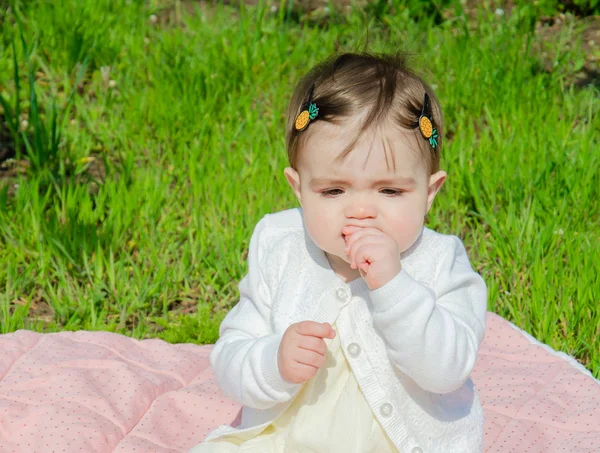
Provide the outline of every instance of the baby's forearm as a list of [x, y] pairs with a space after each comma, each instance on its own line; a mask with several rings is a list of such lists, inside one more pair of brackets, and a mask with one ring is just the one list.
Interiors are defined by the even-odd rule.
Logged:
[[281, 335], [273, 334], [266, 335], [259, 338], [246, 338], [242, 332], [232, 332], [221, 337], [211, 352], [211, 362], [219, 386], [225, 395], [237, 402], [246, 406], [258, 409], [266, 409], [287, 401], [292, 397], [299, 386], [285, 382], [281, 376], [277, 367], [277, 352], [281, 339]]
[[383, 334], [388, 350], [388, 356], [401, 371], [411, 377], [422, 388], [433, 393], [449, 393], [461, 387], [468, 378], [475, 364], [479, 345], [483, 339], [485, 326], [486, 292], [485, 286], [479, 275], [473, 272], [465, 276], [464, 280], [457, 290], [438, 298], [433, 291], [417, 282], [404, 270], [387, 285], [373, 292], [371, 296], [374, 308], [373, 317], [374, 323]]

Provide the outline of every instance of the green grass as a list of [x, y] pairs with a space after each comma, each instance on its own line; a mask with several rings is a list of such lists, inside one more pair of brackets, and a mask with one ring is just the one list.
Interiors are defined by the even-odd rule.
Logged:
[[[456, 14], [458, 2], [432, 20], [412, 21], [406, 9], [373, 8], [370, 13], [331, 14], [327, 21], [297, 20], [284, 9], [274, 13], [267, 8], [198, 5], [192, 12], [181, 1], [168, 5], [142, 1], [70, 0], [62, 2], [27, 1], [9, 9], [0, 2], [0, 93], [9, 105], [16, 106], [13, 41], [19, 68], [20, 122], [30, 118], [20, 141], [32, 140], [34, 153], [56, 152], [54, 157], [0, 181], [0, 320], [3, 333], [25, 328], [46, 331], [85, 329], [111, 330], [140, 338], [158, 336], [170, 341], [207, 343], [216, 341], [220, 320], [237, 299], [237, 284], [246, 271], [246, 252], [253, 227], [264, 214], [298, 205], [285, 182], [284, 112], [295, 82], [312, 64], [337, 50], [358, 50], [367, 42], [371, 51], [412, 50], [427, 79], [433, 84], [444, 107], [448, 136], [441, 163], [450, 176], [429, 217], [429, 225], [441, 232], [459, 235], [467, 245], [473, 266], [484, 276], [489, 288], [489, 308], [543, 341], [574, 356], [599, 378], [600, 374], [600, 268], [599, 97], [596, 89], [569, 86], [574, 62], [584, 58], [577, 46], [577, 22], [544, 44], [553, 70], [547, 72], [540, 56], [541, 38], [532, 32], [537, 12], [525, 5], [500, 18], [489, 7], [470, 20]], [[58, 145], [49, 138], [34, 140], [41, 127], [52, 131], [52, 118], [57, 118]], [[16, 18], [20, 18], [28, 53], [23, 48]], [[39, 104], [38, 119], [27, 115]], [[33, 161], [26, 152], [18, 159]], [[28, 82], [34, 85], [35, 103]]]

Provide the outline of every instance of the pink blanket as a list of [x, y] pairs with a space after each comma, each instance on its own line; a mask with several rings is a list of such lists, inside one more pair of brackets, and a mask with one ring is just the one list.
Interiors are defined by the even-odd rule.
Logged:
[[[216, 386], [208, 358], [210, 347], [187, 344], [169, 344], [160, 340], [137, 341], [118, 334], [85, 331], [44, 334], [21, 330], [14, 333], [0, 336], [0, 452], [135, 452], [172, 453], [183, 452], [203, 439], [218, 424], [237, 422], [238, 406], [222, 395]], [[600, 452], [600, 383], [573, 359], [540, 343], [499, 316], [488, 313], [488, 330], [472, 377], [480, 393], [486, 417], [485, 434], [485, 453], [513, 452], [546, 453], [570, 452], [585, 453]]]

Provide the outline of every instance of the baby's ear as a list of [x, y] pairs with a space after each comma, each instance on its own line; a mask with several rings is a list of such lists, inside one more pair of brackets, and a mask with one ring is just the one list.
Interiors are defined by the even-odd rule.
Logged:
[[302, 199], [300, 187], [300, 178], [298, 172], [290, 167], [284, 168], [284, 174], [287, 180], [301, 205], [302, 205]]
[[441, 188], [445, 181], [447, 176], [446, 172], [442, 171], [438, 171], [430, 176], [429, 181], [428, 193], [427, 202], [427, 212], [429, 211], [436, 196], [438, 192]]

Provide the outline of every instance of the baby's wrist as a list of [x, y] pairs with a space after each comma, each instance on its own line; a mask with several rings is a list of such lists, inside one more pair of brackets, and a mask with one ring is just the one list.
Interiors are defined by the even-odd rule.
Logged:
[[395, 263], [387, 268], [385, 274], [377, 278], [371, 279], [371, 283], [367, 281], [370, 291], [374, 291], [386, 285], [399, 275], [398, 274], [403, 270], [401, 264], [398, 260], [398, 263]]
[[265, 347], [263, 351], [262, 364], [262, 370], [265, 380], [270, 387], [278, 391], [288, 391], [294, 388], [295, 385], [285, 380], [280, 371], [281, 367], [279, 362], [280, 350], [282, 342], [282, 337], [279, 335], [273, 335], [273, 337]]

